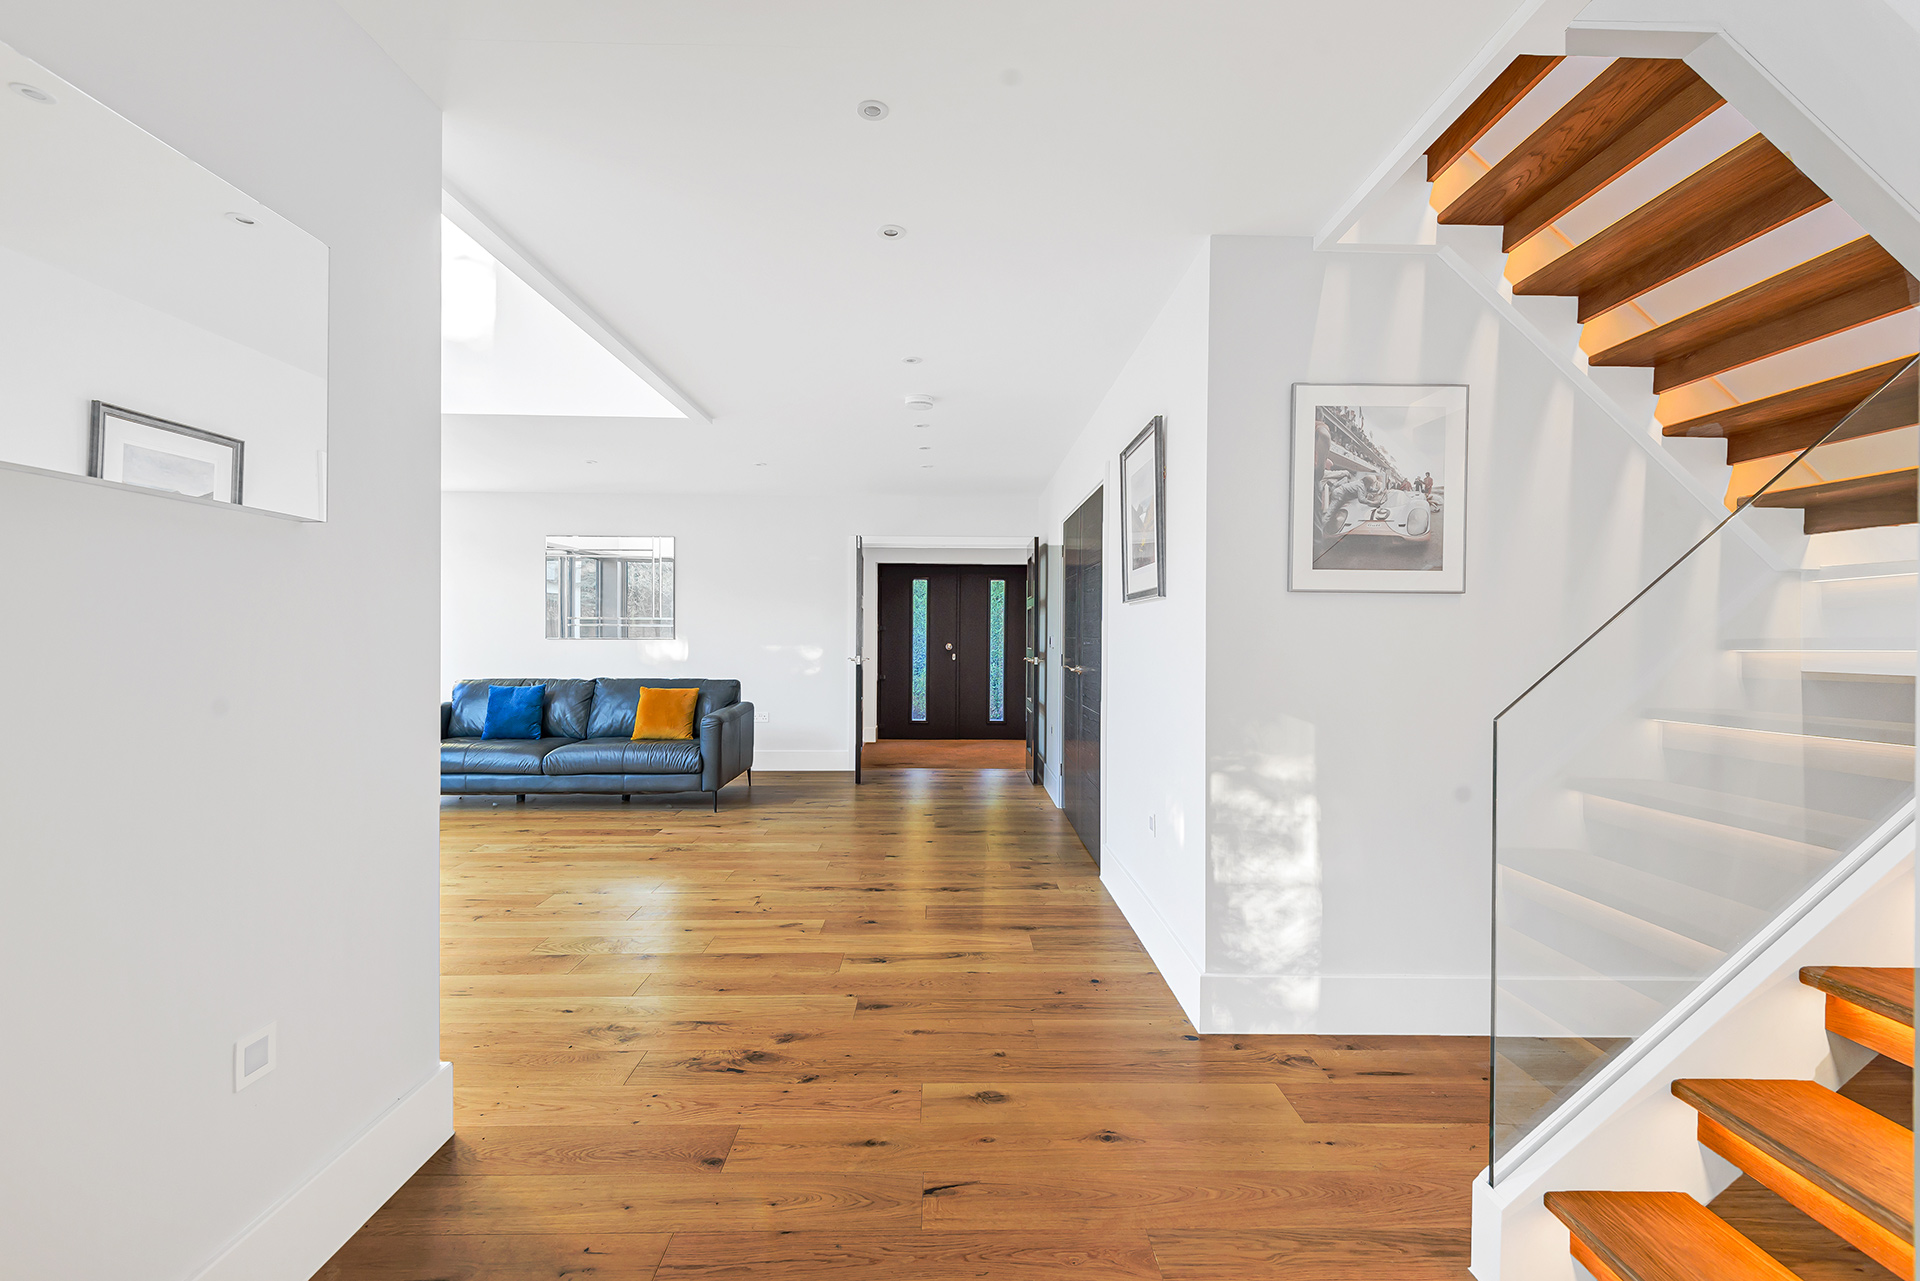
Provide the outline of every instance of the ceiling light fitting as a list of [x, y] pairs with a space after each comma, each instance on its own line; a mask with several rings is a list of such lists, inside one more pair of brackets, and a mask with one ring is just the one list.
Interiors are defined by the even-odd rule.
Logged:
[[923, 358], [918, 356], [911, 356], [903, 358], [903, 363], [912, 364], [921, 363]]
[[884, 238], [895, 239], [904, 236], [906, 230], [899, 225], [888, 224], [879, 228], [879, 234]]
[[20, 96], [41, 105], [52, 105], [57, 101], [51, 94], [32, 85], [20, 82], [13, 82], [7, 87]]
[[256, 218], [240, 212], [228, 211], [223, 216], [228, 220], [243, 226], [256, 226]]
[[931, 424], [928, 422], [919, 422], [914, 424], [915, 427], [921, 429], [930, 428]]
[[905, 406], [911, 410], [922, 411], [930, 411], [934, 406], [935, 401], [931, 395], [921, 393], [909, 394], [905, 397]]
[[882, 101], [869, 99], [859, 103], [856, 109], [858, 115], [864, 119], [875, 121], [883, 119], [890, 113], [889, 105]]

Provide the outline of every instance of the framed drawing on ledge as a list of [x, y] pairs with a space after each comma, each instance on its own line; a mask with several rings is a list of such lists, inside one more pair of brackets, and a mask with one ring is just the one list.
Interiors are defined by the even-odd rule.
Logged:
[[237, 505], [242, 504], [244, 444], [241, 440], [96, 401], [93, 401], [88, 475], [115, 482]]
[[1293, 387], [1289, 587], [1300, 591], [1463, 592], [1467, 438], [1467, 387], [1459, 385], [1407, 385], [1297, 384]]
[[1155, 416], [1120, 454], [1121, 506], [1123, 541], [1122, 572], [1123, 600], [1131, 602], [1165, 596], [1165, 438], [1164, 416]]

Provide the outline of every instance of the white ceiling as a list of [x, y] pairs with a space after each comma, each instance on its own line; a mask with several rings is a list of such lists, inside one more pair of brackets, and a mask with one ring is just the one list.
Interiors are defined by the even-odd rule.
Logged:
[[[450, 418], [445, 483], [456, 489], [928, 492], [1038, 491], [1210, 233], [1312, 234], [1513, 11], [1517, 0], [922, 0], [345, 0], [346, 6], [444, 108], [447, 180], [714, 420]], [[869, 97], [889, 103], [891, 115], [871, 123], [854, 110]], [[916, 391], [938, 398], [931, 414], [911, 415], [902, 400]], [[907, 229], [897, 241], [877, 234], [884, 223]]]

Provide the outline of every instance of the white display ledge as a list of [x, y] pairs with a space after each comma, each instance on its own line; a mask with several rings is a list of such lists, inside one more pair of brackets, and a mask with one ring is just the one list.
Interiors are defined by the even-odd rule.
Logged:
[[0, 460], [0, 470], [42, 477], [161, 500], [303, 524], [325, 523], [325, 517], [308, 517], [261, 508], [184, 495], [87, 476]]

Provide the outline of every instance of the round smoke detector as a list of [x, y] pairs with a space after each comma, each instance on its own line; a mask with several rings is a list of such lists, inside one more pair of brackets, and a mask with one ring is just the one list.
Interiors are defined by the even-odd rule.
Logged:
[[905, 233], [905, 229], [899, 225], [889, 224], [879, 227], [879, 234], [884, 238], [893, 239], [902, 237]]
[[860, 102], [856, 108], [857, 114], [864, 119], [876, 121], [883, 119], [890, 113], [889, 105], [882, 101], [869, 99]]
[[923, 394], [910, 394], [905, 397], [906, 408], [917, 411], [930, 411], [934, 405], [934, 399], [931, 395]]

